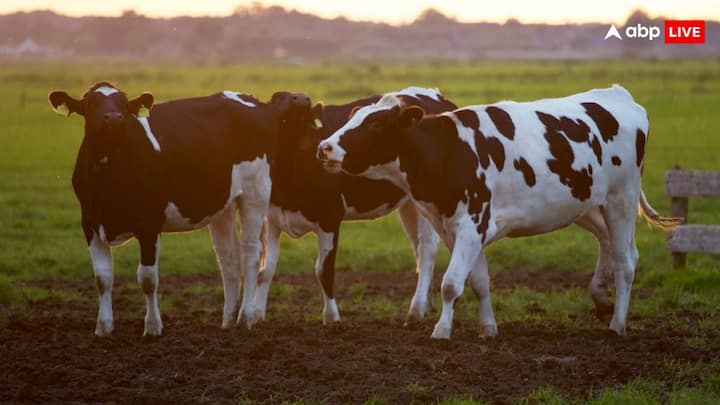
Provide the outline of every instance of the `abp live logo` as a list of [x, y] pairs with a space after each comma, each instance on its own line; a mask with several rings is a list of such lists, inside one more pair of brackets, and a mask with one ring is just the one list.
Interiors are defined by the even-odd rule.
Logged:
[[[701, 20], [665, 20], [664, 25], [664, 42], [667, 44], [701, 44], [705, 43], [705, 21]], [[661, 30], [659, 26], [651, 25], [636, 24], [625, 27], [624, 33], [626, 38], [643, 38], [652, 41], [661, 35]], [[611, 25], [606, 34], [604, 39], [615, 38], [619, 40], [624, 39], [615, 25]]]
[[705, 21], [701, 20], [665, 20], [665, 24], [664, 31], [666, 44], [701, 44], [705, 43]]

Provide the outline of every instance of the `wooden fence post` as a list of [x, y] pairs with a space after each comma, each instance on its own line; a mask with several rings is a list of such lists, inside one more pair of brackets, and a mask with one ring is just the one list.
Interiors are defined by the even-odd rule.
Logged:
[[684, 218], [683, 224], [677, 227], [668, 235], [667, 248], [672, 254], [673, 268], [681, 268], [686, 266], [686, 253], [691, 252], [697, 252], [715, 254], [720, 254], [720, 225], [707, 225], [703, 224], [687, 225], [687, 219], [689, 208], [689, 197], [709, 197], [720, 198], [720, 171], [683, 170], [676, 165], [674, 169], [665, 173], [665, 187], [666, 195], [671, 198], [671, 213], [673, 217], [680, 217]]

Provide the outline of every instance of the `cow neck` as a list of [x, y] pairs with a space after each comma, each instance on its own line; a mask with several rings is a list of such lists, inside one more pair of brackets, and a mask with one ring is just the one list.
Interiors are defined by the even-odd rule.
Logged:
[[443, 141], [444, 137], [442, 133], [438, 133], [426, 120], [430, 119], [435, 120], [444, 118], [436, 117], [430, 117], [425, 119], [419, 124], [407, 130], [403, 131], [400, 135], [398, 159], [399, 163], [399, 177], [402, 183], [402, 188], [416, 200], [431, 201], [429, 194], [433, 189], [442, 191], [444, 182], [451, 179], [443, 179], [445, 173], [443, 169], [448, 162], [444, 160], [450, 158], [447, 143]]
[[271, 176], [273, 183], [273, 201], [283, 207], [287, 207], [293, 197], [294, 190], [304, 186], [304, 180], [299, 173], [301, 165], [310, 157], [315, 162], [314, 154], [309, 156], [314, 150], [311, 143], [317, 144], [315, 133], [310, 127], [310, 118], [292, 115], [279, 121], [271, 168]]
[[291, 131], [285, 124], [281, 124], [275, 148], [274, 156], [271, 167], [271, 176], [273, 183], [273, 193], [277, 202], [282, 206], [286, 205], [293, 188], [295, 182], [297, 155], [302, 152], [298, 148], [298, 134]]

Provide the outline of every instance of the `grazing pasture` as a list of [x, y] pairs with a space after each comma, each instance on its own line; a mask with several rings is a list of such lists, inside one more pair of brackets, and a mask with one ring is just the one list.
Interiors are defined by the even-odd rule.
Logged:
[[[135, 280], [138, 252], [134, 241], [114, 250], [116, 283], [114, 301], [118, 333], [106, 340], [93, 337], [97, 304], [90, 261], [80, 225], [80, 211], [69, 181], [82, 136], [82, 119], [66, 120], [52, 113], [46, 98], [51, 89], [64, 89], [77, 98], [94, 80], [113, 80], [132, 97], [151, 90], [157, 103], [179, 97], [206, 95], [228, 89], [267, 98], [276, 90], [300, 91], [331, 105], [413, 85], [439, 88], [458, 106], [509, 99], [520, 101], [561, 96], [619, 82], [648, 110], [650, 122], [643, 186], [649, 201], [660, 212], [669, 216], [669, 199], [664, 196], [664, 172], [675, 166], [720, 171], [720, 61], [370, 64], [315, 64], [304, 66], [78, 62], [1, 62], [0, 67], [0, 350], [0, 401], [98, 401], [317, 402], [385, 402], [518, 403], [594, 401], [598, 403], [634, 402], [713, 403], [720, 401], [720, 257], [689, 254], [687, 269], [673, 271], [663, 232], [639, 222], [636, 235], [640, 254], [626, 338], [615, 337], [591, 312], [592, 302], [587, 287], [598, 251], [592, 235], [575, 227], [539, 237], [501, 240], [487, 250], [499, 336], [491, 340], [478, 339], [477, 302], [469, 291], [458, 304], [453, 341], [436, 343], [429, 338], [438, 311], [421, 323], [403, 327], [404, 318], [414, 287], [414, 258], [396, 215], [370, 222], [344, 223], [339, 244], [337, 289], [343, 324], [328, 328], [321, 325], [322, 292], [312, 273], [317, 243], [309, 236], [295, 241], [283, 236], [278, 270], [270, 295], [267, 320], [251, 332], [222, 331], [222, 285], [207, 231], [164, 236], [161, 250], [160, 305], [165, 327], [162, 338], [141, 338], [144, 297]], [[691, 223], [720, 223], [720, 199], [692, 199]], [[440, 249], [434, 287], [448, 263], [448, 251]]]

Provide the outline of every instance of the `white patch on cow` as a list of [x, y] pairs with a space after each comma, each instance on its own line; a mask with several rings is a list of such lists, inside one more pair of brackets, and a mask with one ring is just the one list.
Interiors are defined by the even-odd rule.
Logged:
[[120, 93], [118, 92], [120, 91], [115, 88], [108, 86], [101, 86], [96, 89], [95, 92], [103, 94], [105, 96], [109, 96], [116, 93]]
[[[466, 127], [462, 123], [458, 118], [453, 112], [446, 112], [446, 113], [439, 114], [445, 116], [452, 120], [456, 127], [456, 130], [460, 139], [467, 144], [476, 156], [479, 154], [476, 148], [474, 134], [474, 129]], [[478, 113], [471, 109], [464, 109], [469, 110], [476, 114]]]
[[240, 97], [238, 93], [227, 90], [222, 92], [222, 93], [224, 97], [251, 108], [257, 107], [255, 103], [244, 100]]
[[91, 257], [95, 279], [95, 283], [98, 291], [99, 299], [99, 305], [95, 333], [98, 336], [107, 336], [111, 334], [113, 330], [113, 315], [111, 294], [113, 282], [113, 268], [112, 257], [110, 247], [97, 233], [93, 233], [93, 237], [89, 245], [89, 252]]
[[[325, 261], [333, 248], [334, 233], [320, 231], [322, 232], [318, 232], [318, 256], [315, 265], [315, 271], [319, 281], [321, 279]], [[335, 298], [328, 297], [323, 288], [324, 305], [323, 306], [323, 324], [326, 325], [340, 321], [340, 317]]]
[[428, 97], [436, 101], [441, 101], [442, 93], [436, 88], [434, 89], [411, 86], [404, 89], [394, 92], [389, 93], [387, 94], [400, 95], [411, 96], [416, 98], [421, 95]]
[[201, 227], [193, 225], [188, 218], [182, 216], [177, 206], [174, 202], [168, 202], [164, 211], [165, 219], [163, 226], [163, 232], [182, 232], [197, 229]]
[[151, 143], [155, 151], [160, 152], [161, 150], [160, 146], [157, 140], [150, 127], [149, 122], [147, 117], [137, 117], [138, 121], [144, 129], [146, 136]]
[[159, 280], [158, 268], [160, 235], [157, 234], [155, 244], [155, 262], [151, 265], [147, 265], [139, 264], [137, 272], [137, 282], [145, 294], [146, 302], [146, 310], [144, 336], [161, 336], [163, 326], [161, 320], [157, 295]]
[[218, 217], [239, 197], [249, 191], [243, 188], [256, 187], [269, 189], [271, 186], [269, 178], [269, 165], [265, 156], [263, 156], [251, 161], [247, 161], [236, 164], [232, 167], [230, 188], [228, 198], [223, 208], [202, 219], [198, 222], [192, 223], [189, 218], [182, 215], [179, 208], [175, 202], [169, 201], [164, 211], [165, 215], [165, 220], [162, 228], [163, 232], [185, 232], [200, 229], [206, 226]]

